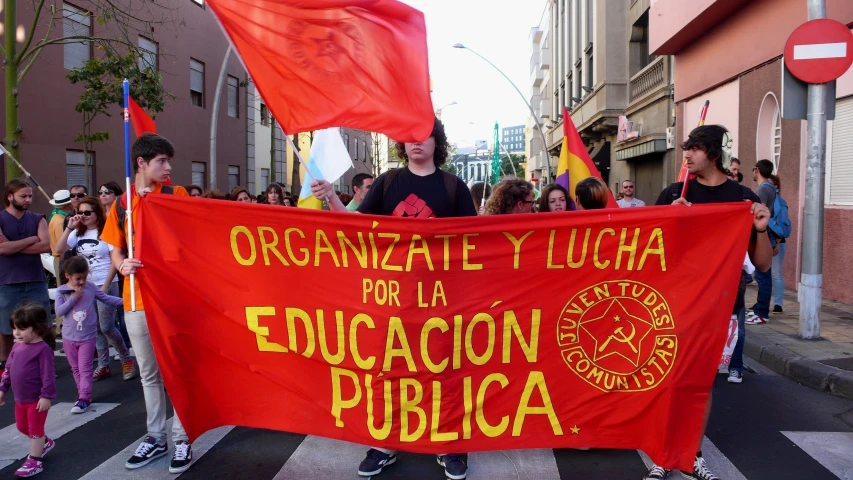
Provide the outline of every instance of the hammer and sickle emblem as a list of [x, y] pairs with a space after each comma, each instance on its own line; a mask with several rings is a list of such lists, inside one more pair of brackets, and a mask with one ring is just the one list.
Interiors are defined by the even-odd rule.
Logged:
[[624, 327], [620, 326], [609, 336], [599, 348], [598, 351], [600, 353], [605, 351], [611, 340], [614, 340], [619, 343], [626, 343], [635, 353], [639, 353], [636, 347], [631, 342], [636, 334], [636, 329], [632, 326], [630, 335], [626, 335], [623, 331]]

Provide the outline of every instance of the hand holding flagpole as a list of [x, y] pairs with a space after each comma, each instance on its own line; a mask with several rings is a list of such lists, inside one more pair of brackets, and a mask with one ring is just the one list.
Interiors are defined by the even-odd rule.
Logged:
[[[129, 83], [127, 79], [124, 79], [123, 84], [124, 106], [124, 122], [125, 144], [126, 178], [127, 232], [128, 258], [134, 258], [133, 239], [132, 208], [131, 175], [130, 133], [129, 96]], [[131, 311], [136, 311], [135, 282], [135, 274], [130, 273], [130, 287]]]

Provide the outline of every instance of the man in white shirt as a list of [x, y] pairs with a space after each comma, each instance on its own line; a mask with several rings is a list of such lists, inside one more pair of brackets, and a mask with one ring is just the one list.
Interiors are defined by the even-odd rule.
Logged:
[[640, 207], [645, 206], [645, 202], [634, 197], [635, 193], [635, 188], [633, 180], [624, 180], [621, 189], [623, 198], [617, 201], [620, 208], [635, 207]]

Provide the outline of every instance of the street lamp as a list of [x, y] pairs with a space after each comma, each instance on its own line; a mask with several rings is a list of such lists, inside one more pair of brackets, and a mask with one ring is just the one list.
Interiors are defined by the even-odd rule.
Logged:
[[441, 119], [442, 112], [444, 108], [451, 106], [453, 106], [459, 104], [455, 101], [452, 101], [452, 102], [437, 109], [435, 113], [439, 120]]
[[475, 51], [460, 43], [455, 43], [452, 48], [465, 49], [479, 57], [490, 65], [496, 70], [512, 85], [528, 107], [539, 131], [542, 143], [542, 149], [545, 154], [548, 170], [546, 181], [550, 179], [551, 169], [550, 155], [548, 154], [547, 147], [547, 141], [545, 137], [541, 122], [534, 110], [524, 95], [508, 76], [493, 63]]

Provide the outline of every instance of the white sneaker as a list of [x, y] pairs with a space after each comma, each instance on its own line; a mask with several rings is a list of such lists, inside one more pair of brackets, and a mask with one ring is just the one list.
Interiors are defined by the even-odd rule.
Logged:
[[735, 370], [731, 370], [729, 371], [728, 382], [730, 383], [734, 383], [738, 384], [742, 383], [743, 379], [742, 373]]
[[768, 323], [766, 322], [769, 321], [765, 318], [757, 315], [752, 315], [745, 320], [745, 324], [750, 325], [755, 325]]

